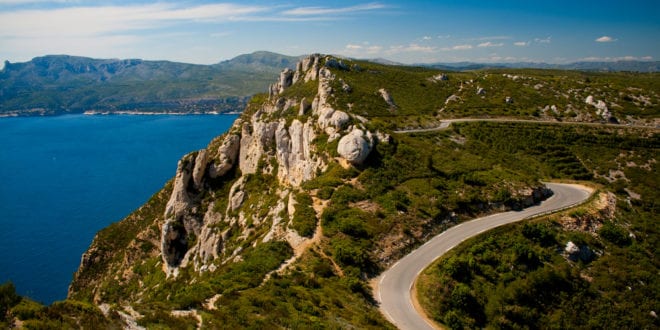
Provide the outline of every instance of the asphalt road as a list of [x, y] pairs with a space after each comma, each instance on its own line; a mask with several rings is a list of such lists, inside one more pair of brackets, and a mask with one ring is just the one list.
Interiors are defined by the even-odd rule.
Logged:
[[567, 122], [544, 120], [530, 120], [506, 118], [460, 118], [456, 119], [449, 119], [441, 120], [438, 126], [427, 128], [417, 128], [411, 129], [395, 130], [394, 133], [399, 134], [419, 133], [439, 131], [446, 129], [453, 123], [472, 122], [503, 122], [507, 123], [511, 122], [518, 123], [553, 124], [558, 125], [575, 125], [584, 126], [601, 127], [624, 128], [649, 129], [658, 130], [660, 127], [657, 126], [636, 125], [603, 123], [583, 122]]
[[419, 274], [432, 262], [463, 241], [490, 229], [538, 215], [566, 208], [584, 202], [591, 194], [591, 189], [578, 185], [551, 183], [546, 183], [547, 187], [552, 190], [554, 194], [542, 203], [525, 209], [521, 211], [510, 211], [468, 221], [455, 226], [438, 235], [394, 264], [391, 268], [381, 274], [377, 280], [376, 298], [380, 303], [381, 312], [394, 324], [402, 330], [413, 329], [435, 329], [424, 317], [419, 314], [413, 305], [411, 294], [414, 283]]

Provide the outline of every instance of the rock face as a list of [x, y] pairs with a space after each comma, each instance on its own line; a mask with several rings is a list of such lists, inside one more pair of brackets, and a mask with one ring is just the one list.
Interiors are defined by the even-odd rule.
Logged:
[[373, 138], [370, 132], [366, 133], [359, 129], [355, 128], [352, 132], [344, 136], [339, 141], [337, 151], [341, 156], [349, 162], [355, 165], [360, 165], [366, 160], [373, 146]]
[[238, 154], [240, 143], [240, 136], [233, 134], [226, 137], [223, 141], [222, 145], [218, 149], [215, 156], [216, 161], [209, 168], [209, 177], [214, 178], [220, 177], [226, 174], [233, 166], [236, 162]]
[[382, 88], [377, 92], [379, 92], [384, 101], [391, 107], [389, 108], [396, 108], [397, 106], [394, 101], [393, 98], [389, 92], [383, 88]]
[[[253, 230], [249, 226], [270, 226], [262, 241], [277, 239], [286, 240], [294, 247], [306, 241], [288, 226], [293, 211], [286, 209], [291, 206], [289, 194], [303, 183], [314, 178], [327, 168], [328, 155], [318, 153], [313, 142], [318, 135], [326, 134], [329, 141], [340, 138], [337, 152], [351, 164], [358, 165], [366, 160], [376, 140], [388, 141], [391, 137], [378, 133], [374, 135], [362, 127], [366, 120], [335, 108], [329, 101], [334, 92], [332, 87], [335, 77], [331, 70], [353, 70], [342, 61], [328, 57], [323, 59], [318, 55], [312, 55], [298, 63], [295, 71], [287, 69], [282, 71], [277, 82], [270, 86], [268, 102], [247, 109], [245, 114], [235, 122], [226, 135], [211, 144], [209, 148], [184, 156], [179, 163], [173, 185], [173, 189], [163, 216], [164, 220], [161, 231], [161, 250], [163, 262], [168, 276], [177, 276], [179, 268], [191, 265], [198, 271], [214, 271], [214, 259], [222, 257], [223, 261], [240, 259], [240, 248], [228, 252], [225, 242], [233, 225], [241, 233], [237, 239], [246, 239]], [[269, 190], [279, 199], [267, 214], [258, 216], [249, 210], [263, 207], [249, 189], [249, 177], [254, 174], [260, 176], [271, 175], [278, 183]], [[318, 80], [317, 94], [311, 103], [306, 98], [296, 99], [283, 97], [282, 93], [293, 84]], [[285, 120], [280, 114], [298, 105], [297, 115], [301, 117]], [[218, 184], [231, 184], [220, 197], [213, 187]], [[393, 101], [386, 91], [382, 96], [394, 107]], [[343, 87], [340, 92], [347, 92], [351, 87]]]
[[612, 119], [612, 115], [605, 102], [601, 100], [599, 100], [595, 101], [594, 97], [590, 94], [585, 100], [586, 104], [594, 106], [597, 110], [596, 109], [596, 114], [600, 116], [604, 119], [608, 121]]
[[588, 246], [584, 245], [579, 247], [570, 240], [566, 245], [564, 251], [568, 259], [572, 261], [576, 262], [580, 260], [584, 262], [589, 262], [593, 261], [596, 255]]

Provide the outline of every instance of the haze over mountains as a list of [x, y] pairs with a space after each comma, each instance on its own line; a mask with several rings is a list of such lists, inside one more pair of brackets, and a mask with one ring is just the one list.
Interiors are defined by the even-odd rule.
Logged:
[[[237, 112], [242, 110], [250, 96], [264, 91], [283, 68], [291, 68], [300, 57], [262, 51], [243, 55], [212, 65], [201, 65], [163, 61], [151, 61], [136, 59], [96, 59], [64, 55], [50, 55], [36, 58], [24, 63], [6, 63], [0, 73], [0, 116], [54, 115], [89, 111], [93, 113], [211, 113]], [[453, 71], [476, 70], [487, 68], [532, 68], [600, 71], [660, 72], [660, 61], [618, 61], [614, 62], [582, 62], [567, 64], [554, 64], [525, 62], [517, 63], [475, 63], [469, 62], [421, 64], [415, 65]], [[398, 64], [385, 59], [373, 59], [373, 63]]]

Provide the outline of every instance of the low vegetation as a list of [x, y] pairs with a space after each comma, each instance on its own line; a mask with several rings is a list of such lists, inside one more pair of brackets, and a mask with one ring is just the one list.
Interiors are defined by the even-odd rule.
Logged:
[[[594, 208], [595, 201], [584, 208], [542, 218], [531, 222], [511, 225], [488, 232], [466, 242], [428, 268], [419, 282], [420, 301], [433, 319], [453, 329], [483, 327], [510, 328], [522, 327], [535, 328], [555, 327], [560, 328], [646, 328], [658, 326], [658, 319], [654, 315], [660, 296], [660, 289], [656, 274], [659, 265], [653, 256], [658, 246], [658, 233], [653, 224], [657, 216], [657, 179], [655, 162], [660, 144], [655, 133], [645, 137], [645, 133], [559, 127], [536, 130], [523, 126], [495, 130], [491, 124], [474, 125], [482, 140], [491, 141], [494, 154], [506, 146], [550, 164], [554, 162], [543, 158], [554, 153], [539, 154], [533, 150], [546, 150], [556, 144], [564, 147], [561, 165], [552, 177], [588, 179], [586, 174], [593, 173], [594, 180], [602, 185], [601, 192], [616, 192], [616, 211], [610, 216], [589, 214], [588, 208]], [[594, 254], [571, 259], [564, 249], [569, 242]], [[593, 223], [580, 229], [565, 224], [586, 221]], [[515, 157], [522, 166], [526, 166], [525, 158]], [[574, 162], [579, 171], [569, 170]], [[633, 198], [630, 192], [644, 192]], [[620, 171], [619, 176], [611, 177], [613, 171]], [[508, 139], [501, 132], [511, 134]]]

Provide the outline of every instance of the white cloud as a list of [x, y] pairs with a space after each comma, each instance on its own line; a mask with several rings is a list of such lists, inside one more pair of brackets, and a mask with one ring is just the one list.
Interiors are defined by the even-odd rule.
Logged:
[[0, 0], [0, 5], [24, 5], [29, 4], [48, 3], [77, 3], [81, 1], [79, 0]]
[[422, 40], [429, 41], [427, 40], [432, 40], [432, 37], [428, 36], [424, 36], [423, 38], [422, 36]]
[[479, 41], [500, 40], [508, 40], [513, 38], [510, 36], [486, 36], [484, 37], [479, 37], [470, 39], [468, 40]]
[[245, 19], [252, 15], [267, 11], [266, 7], [236, 5], [232, 4], [218, 4], [204, 5], [187, 8], [181, 8], [172, 4], [158, 3], [154, 4], [119, 7], [115, 6], [95, 7], [73, 7], [48, 10], [19, 10], [0, 13], [0, 37], [25, 38], [39, 38], [43, 39], [51, 37], [60, 39], [67, 38], [98, 36], [108, 34], [118, 34], [128, 31], [152, 29], [167, 26], [176, 22], [185, 21], [207, 22], [212, 21], [233, 21]]
[[469, 44], [465, 44], [461, 45], [457, 45], [450, 47], [445, 47], [440, 50], [447, 51], [454, 51], [469, 50], [473, 48], [473, 46]]
[[344, 14], [364, 11], [368, 11], [382, 9], [386, 8], [386, 6], [382, 4], [378, 3], [371, 3], [367, 4], [364, 4], [346, 7], [337, 8], [319, 7], [301, 7], [284, 11], [283, 15], [300, 16], [316, 16], [325, 15]]
[[653, 60], [653, 57], [649, 56], [638, 57], [627, 55], [629, 56], [613, 57], [597, 57], [595, 56], [587, 57], [579, 59], [579, 61], [603, 62], [626, 61], [648, 61]]
[[534, 41], [538, 43], [544, 44], [548, 44], [551, 43], [551, 37], [546, 37], [548, 38], [535, 38]]
[[372, 56], [380, 55], [383, 50], [383, 47], [379, 45], [371, 45], [368, 43], [364, 43], [360, 44], [347, 44], [344, 49], [341, 53], [351, 56], [362, 57], [374, 57]]
[[524, 47], [529, 45], [529, 42], [521, 41], [517, 41], [519, 42], [514, 42], [513, 45], [520, 47]]
[[596, 39], [595, 40], [596, 42], [603, 43], [613, 42], [617, 40], [609, 36], [603, 36]]
[[414, 44], [404, 45], [400, 45], [392, 46], [385, 52], [388, 54], [394, 54], [407, 52], [426, 53], [433, 52], [437, 49], [435, 47], [427, 46], [423, 46], [413, 43]]
[[503, 46], [503, 43], [494, 43], [490, 41], [486, 42], [484, 42], [477, 45], [477, 47], [483, 48], [486, 47], [499, 47]]

